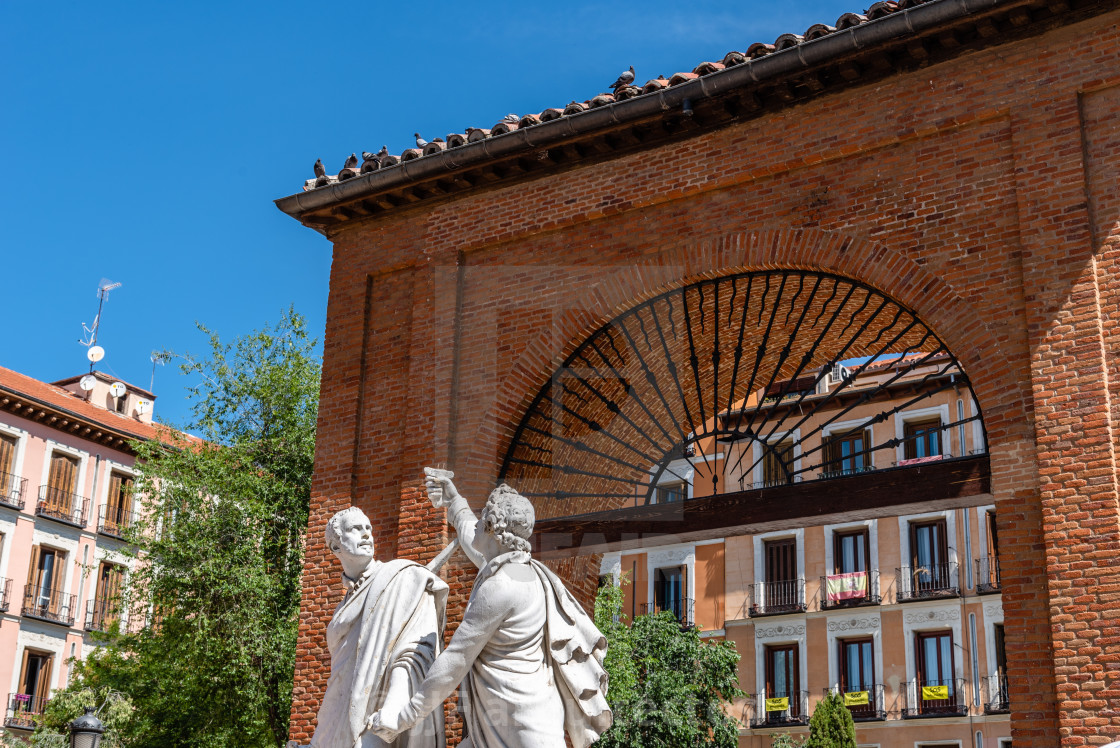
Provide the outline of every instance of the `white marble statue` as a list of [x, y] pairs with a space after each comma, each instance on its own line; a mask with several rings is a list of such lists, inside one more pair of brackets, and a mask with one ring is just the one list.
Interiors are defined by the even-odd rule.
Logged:
[[420, 687], [402, 710], [387, 705], [369, 719], [370, 728], [387, 740], [408, 729], [434, 711], [439, 714], [441, 704], [461, 682], [460, 701], [466, 727], [463, 745], [468, 748], [565, 748], [565, 730], [576, 748], [587, 748], [610, 726], [612, 717], [606, 700], [607, 676], [602, 664], [607, 642], [557, 576], [530, 556], [529, 539], [536, 516], [532, 504], [504, 483], [492, 492], [479, 520], [445, 473], [426, 469], [429, 498], [437, 507], [446, 506], [462, 547], [479, 570], [462, 622], [444, 652], [438, 656]]
[[341, 562], [346, 595], [335, 611], [325, 633], [332, 664], [326, 691], [318, 712], [316, 730], [310, 744], [311, 748], [431, 748], [445, 745], [443, 712], [417, 721], [392, 739], [385, 739], [367, 729], [367, 719], [379, 709], [399, 710], [408, 703], [442, 648], [448, 585], [428, 569], [404, 558], [382, 562], [375, 560], [371, 523], [361, 510], [353, 506], [334, 515], [326, 526], [326, 544]]

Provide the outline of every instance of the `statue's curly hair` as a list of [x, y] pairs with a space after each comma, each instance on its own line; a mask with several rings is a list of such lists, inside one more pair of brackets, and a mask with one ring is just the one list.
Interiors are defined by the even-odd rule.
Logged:
[[535, 521], [535, 511], [531, 502], [504, 482], [492, 491], [483, 510], [482, 517], [485, 529], [504, 548], [510, 551], [528, 551], [532, 548], [528, 540], [531, 535]]
[[334, 514], [328, 521], [325, 528], [325, 537], [327, 546], [330, 551], [334, 553], [336, 544], [340, 541], [341, 531], [341, 525], [343, 518], [353, 515], [357, 515], [368, 520], [368, 518], [362, 510], [358, 507], [350, 506]]

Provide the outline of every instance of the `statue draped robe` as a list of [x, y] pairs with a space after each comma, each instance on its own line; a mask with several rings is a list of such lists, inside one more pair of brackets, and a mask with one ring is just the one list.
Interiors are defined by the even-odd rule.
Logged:
[[443, 711], [436, 710], [390, 744], [365, 729], [366, 718], [384, 706], [393, 668], [404, 668], [408, 674], [409, 692], [401, 695], [404, 704], [417, 689], [442, 646], [448, 585], [423, 567], [410, 561], [398, 559], [376, 565], [347, 595], [335, 610], [326, 632], [331, 661], [331, 671], [311, 743], [312, 748], [427, 748], [445, 745]]

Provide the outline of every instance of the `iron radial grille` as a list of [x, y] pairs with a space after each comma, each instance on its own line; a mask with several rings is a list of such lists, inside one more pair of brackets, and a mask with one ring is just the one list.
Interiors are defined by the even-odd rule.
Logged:
[[[944, 431], [981, 419], [974, 395], [959, 363], [942, 342], [913, 312], [874, 289], [850, 279], [817, 272], [778, 270], [746, 273], [702, 281], [661, 294], [621, 314], [583, 342], [540, 390], [517, 428], [503, 464], [502, 477], [535, 501], [538, 517], [556, 517], [758, 488], [759, 469], [766, 464], [766, 485], [822, 479], [849, 472], [821, 438], [834, 425], [858, 420], [866, 426], [882, 423], [950, 388], [966, 393], [971, 406], [964, 416], [941, 424]], [[861, 469], [890, 466], [900, 439], [865, 444]]]

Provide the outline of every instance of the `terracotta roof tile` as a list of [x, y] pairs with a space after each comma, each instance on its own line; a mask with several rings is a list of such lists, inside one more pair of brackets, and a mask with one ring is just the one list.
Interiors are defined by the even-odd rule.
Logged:
[[640, 86], [632, 85], [619, 88], [613, 94], [604, 92], [582, 102], [573, 102], [563, 108], [548, 108], [538, 114], [534, 113], [520, 115], [516, 122], [503, 121], [490, 128], [470, 128], [464, 133], [450, 133], [444, 141], [438, 138], [423, 149], [409, 148], [398, 156], [392, 155], [364, 162], [359, 170], [345, 169], [336, 176], [327, 176], [306, 180], [304, 190], [316, 189], [380, 169], [390, 168], [404, 161], [409, 161], [491, 137], [497, 137], [526, 127], [568, 116], [575, 116], [590, 109], [657, 92], [667, 87], [678, 85], [702, 76], [716, 74], [723, 70], [772, 54], [783, 52], [848, 29], [882, 18], [932, 0], [878, 0], [863, 14], [846, 12], [832, 25], [818, 23], [811, 26], [802, 34], [784, 33], [772, 43], [757, 42], [750, 45], [742, 52], [732, 50], [726, 54], [721, 62], [703, 62], [690, 72], [678, 72], [667, 78], [659, 76]]
[[201, 443], [205, 441], [183, 432], [176, 432], [164, 426], [142, 422], [134, 418], [99, 407], [55, 384], [49, 384], [0, 366], [0, 393], [25, 398], [30, 402], [72, 415], [84, 421], [94, 423], [107, 429], [136, 439], [170, 441], [172, 434], [177, 433], [190, 442]]

